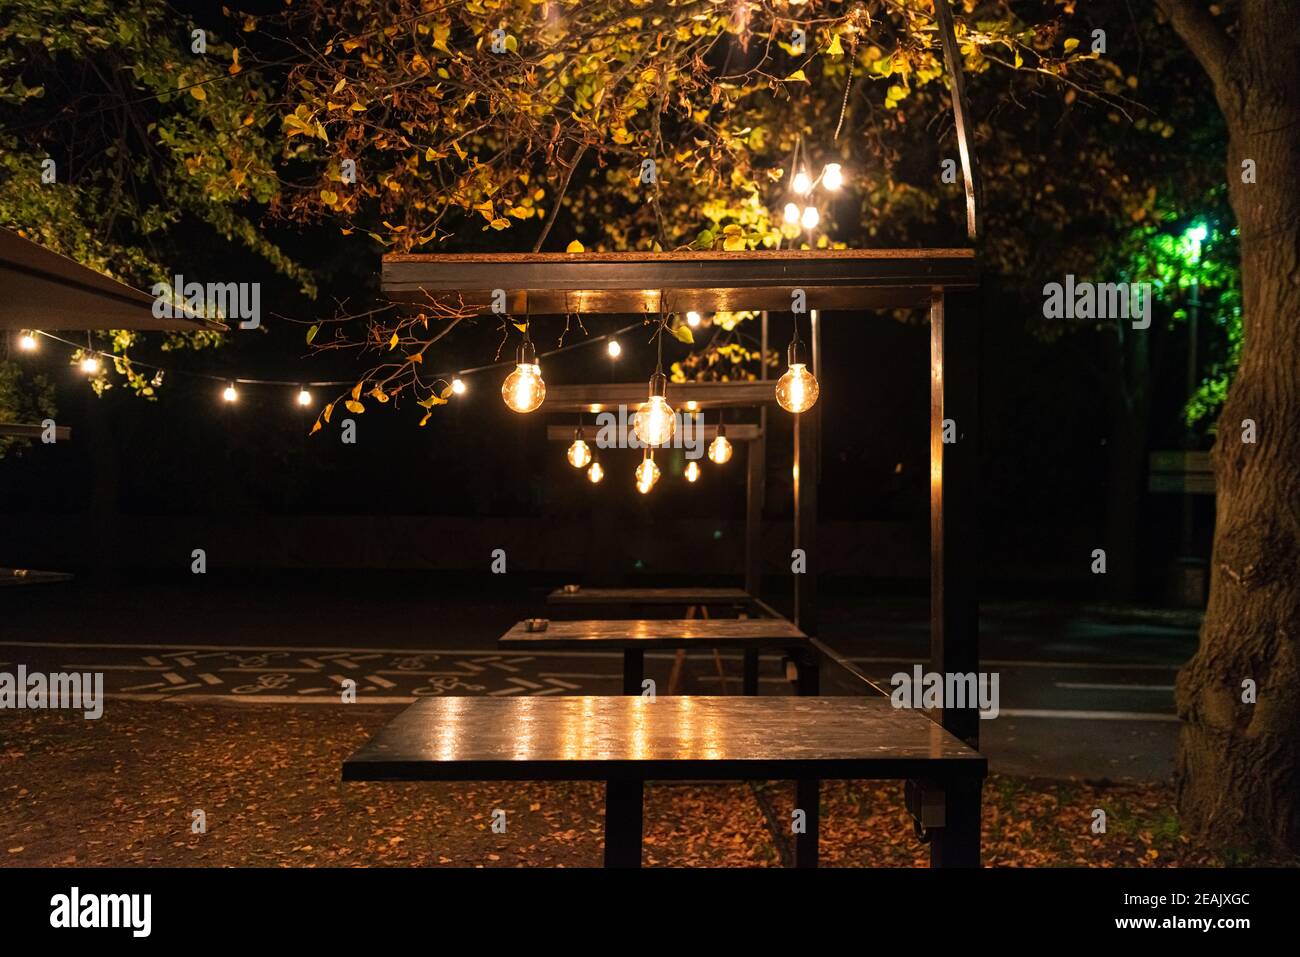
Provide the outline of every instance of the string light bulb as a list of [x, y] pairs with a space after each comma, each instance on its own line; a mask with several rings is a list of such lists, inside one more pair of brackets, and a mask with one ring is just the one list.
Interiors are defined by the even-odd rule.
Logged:
[[725, 424], [720, 423], [715, 438], [710, 444], [708, 450], [708, 458], [716, 464], [721, 465], [729, 461], [733, 454], [733, 448], [725, 433]]
[[575, 432], [574, 440], [567, 450], [566, 456], [570, 465], [576, 469], [586, 468], [592, 461], [592, 451], [585, 441], [583, 428], [579, 427]]
[[668, 443], [674, 437], [676, 426], [676, 416], [673, 410], [668, 404], [665, 397], [667, 380], [663, 373], [656, 371], [650, 378], [648, 399], [638, 409], [633, 419], [633, 430], [642, 443], [649, 446], [659, 446]]
[[312, 402], [312, 393], [304, 387], [301, 387], [297, 395], [297, 403], [301, 406], [305, 407], [310, 405]]
[[506, 377], [502, 387], [502, 395], [506, 405], [513, 411], [524, 414], [533, 412], [542, 405], [546, 394], [546, 389], [533, 345], [526, 337], [517, 350], [515, 370]]
[[815, 206], [809, 206], [804, 208], [800, 220], [802, 226], [806, 229], [811, 230], [817, 227], [820, 222], [820, 214], [818, 210]]
[[597, 461], [592, 463], [587, 472], [587, 477], [592, 484], [598, 484], [603, 478], [605, 473], [600, 463]]
[[19, 346], [21, 350], [31, 352], [36, 350], [38, 346], [37, 339], [33, 333], [25, 331], [21, 335], [19, 341]]
[[687, 465], [684, 473], [688, 482], [693, 483], [697, 481], [701, 473], [700, 467], [696, 461], [692, 460]]
[[839, 190], [842, 186], [844, 181], [842, 168], [840, 164], [834, 163], [826, 165], [823, 170], [822, 179], [822, 185], [828, 190], [833, 192]]
[[457, 395], [462, 395], [467, 391], [467, 387], [464, 381], [458, 377], [453, 379], [451, 386], [453, 393]]
[[800, 208], [793, 202], [789, 202], [785, 205], [783, 214], [784, 220], [788, 224], [793, 225], [798, 223], [800, 219]]
[[87, 355], [81, 360], [80, 367], [82, 372], [88, 375], [94, 375], [99, 373], [101, 366], [99, 358], [94, 355]]
[[229, 383], [223, 392], [223, 398], [226, 402], [231, 403], [235, 402], [238, 397], [238, 393], [234, 384], [235, 383]]
[[703, 318], [700, 313], [696, 311], [688, 311], [686, 314], [686, 320], [688, 325], [692, 328], [698, 327]]
[[607, 351], [611, 359], [615, 359], [620, 356], [622, 349], [620, 343], [615, 339], [611, 339], [608, 344]]
[[806, 195], [812, 190], [813, 184], [809, 175], [805, 169], [800, 169], [792, 181], [792, 187], [795, 193], [802, 195]]
[[819, 385], [814, 375], [808, 369], [803, 357], [803, 346], [796, 329], [796, 334], [788, 349], [788, 370], [778, 381], [776, 388], [776, 398], [779, 405], [788, 412], [797, 414], [808, 410], [816, 403], [819, 393]]
[[654, 461], [651, 453], [647, 452], [642, 462], [637, 468], [635, 474], [637, 490], [642, 494], [647, 494], [657, 483], [661, 475], [660, 469]]

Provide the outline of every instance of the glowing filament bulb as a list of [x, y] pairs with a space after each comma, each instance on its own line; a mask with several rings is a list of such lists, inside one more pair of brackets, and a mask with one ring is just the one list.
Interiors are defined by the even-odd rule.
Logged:
[[806, 170], [801, 169], [795, 176], [792, 182], [792, 187], [795, 193], [802, 195], [807, 195], [811, 190], [813, 184]]
[[467, 387], [464, 381], [459, 378], [454, 378], [451, 384], [453, 393], [457, 395], [462, 395], [467, 391]]
[[312, 395], [310, 391], [305, 388], [301, 388], [297, 396], [297, 401], [300, 406], [309, 406], [312, 401]]
[[95, 375], [100, 371], [101, 365], [98, 356], [88, 355], [82, 359], [80, 367], [83, 372], [88, 375]]
[[582, 436], [580, 429], [576, 434], [574, 440], [567, 450], [567, 459], [570, 465], [577, 469], [586, 468], [592, 461], [592, 452]]
[[22, 351], [35, 351], [37, 348], [37, 341], [35, 336], [30, 332], [24, 332], [19, 339], [19, 346]]
[[227, 386], [223, 392], [223, 399], [227, 402], [235, 402], [239, 396], [233, 383]]
[[610, 340], [608, 347], [608, 353], [611, 358], [616, 358], [620, 355], [622, 350], [620, 343], [616, 340]]
[[702, 319], [701, 313], [694, 311], [688, 311], [686, 314], [686, 320], [689, 326], [693, 328], [698, 326]]
[[803, 363], [792, 363], [785, 374], [777, 381], [776, 398], [781, 407], [790, 413], [801, 413], [811, 408], [815, 403], [819, 394], [819, 386], [816, 379]]
[[825, 166], [823, 172], [822, 183], [828, 191], [837, 191], [843, 184], [843, 174], [841, 164], [832, 163]]
[[637, 468], [635, 474], [637, 490], [643, 494], [647, 494], [659, 480], [661, 473], [659, 468], [652, 458], [646, 457]]
[[676, 415], [665, 399], [666, 377], [657, 371], [650, 379], [650, 394], [646, 402], [641, 405], [633, 419], [633, 431], [644, 445], [657, 446], [668, 443], [674, 437], [676, 426]]
[[794, 225], [798, 223], [800, 218], [800, 209], [795, 203], [790, 202], [785, 205], [783, 213], [784, 221], [788, 224]]
[[588, 470], [587, 475], [591, 483], [595, 484], [600, 482], [604, 476], [604, 471], [599, 462], [593, 462]]
[[693, 483], [697, 481], [700, 476], [701, 472], [698, 462], [692, 460], [687, 465], [684, 473], [687, 481]]
[[711, 461], [719, 465], [724, 464], [731, 459], [733, 452], [733, 448], [729, 440], [722, 434], [718, 434], [710, 444], [708, 450], [708, 456]]
[[802, 226], [806, 229], [810, 230], [816, 228], [820, 221], [820, 214], [816, 207], [810, 206], [804, 209], [800, 221]]
[[518, 347], [515, 371], [507, 376], [502, 387], [503, 399], [508, 407], [517, 413], [531, 413], [542, 405], [546, 392], [545, 386], [532, 344], [527, 340]]

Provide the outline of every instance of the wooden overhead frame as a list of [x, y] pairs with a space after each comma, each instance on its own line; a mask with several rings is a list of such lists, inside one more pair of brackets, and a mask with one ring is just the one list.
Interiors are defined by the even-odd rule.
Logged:
[[658, 314], [662, 306], [664, 312], [764, 310], [790, 312], [794, 290], [805, 290], [810, 308], [826, 311], [926, 307], [931, 289], [972, 289], [978, 285], [977, 262], [972, 249], [880, 249], [871, 250], [615, 253], [445, 254], [387, 254], [382, 261], [382, 287], [392, 301], [428, 306], [431, 299], [489, 314], [497, 289], [504, 293], [506, 308], [511, 314]]
[[[979, 261], [972, 249], [895, 249], [891, 250], [445, 255], [388, 255], [383, 261], [383, 289], [394, 301], [459, 303], [487, 313], [495, 290], [503, 290], [508, 308], [518, 313], [635, 314], [665, 310], [791, 310], [793, 291], [803, 289], [812, 322], [813, 371], [821, 372], [820, 326], [828, 312], [902, 307], [927, 308], [930, 317], [931, 473], [931, 669], [941, 673], [966, 673], [978, 670], [978, 635], [971, 544], [976, 531], [973, 488], [978, 438], [978, 328], [973, 321], [955, 321], [946, 309], [947, 296], [977, 289]], [[826, 400], [794, 419], [794, 546], [804, 550], [808, 571], [795, 577], [795, 621], [804, 632], [816, 637], [816, 528], [819, 422]], [[667, 397], [675, 409], [694, 399], [703, 408], [757, 405], [764, 422], [775, 393], [771, 381], [670, 386]], [[595, 405], [639, 404], [647, 392], [642, 383], [615, 385], [550, 386], [542, 412], [591, 412]], [[975, 709], [965, 708], [931, 715], [947, 730], [977, 748], [980, 719]], [[750, 523], [761, 508], [765, 468], [750, 464], [748, 490]], [[746, 588], [756, 587], [757, 548], [752, 548], [746, 562]], [[749, 443], [751, 463], [763, 457], [764, 434]], [[946, 445], [942, 439], [947, 420], [954, 422], [959, 441]], [[763, 347], [769, 348], [764, 322]]]

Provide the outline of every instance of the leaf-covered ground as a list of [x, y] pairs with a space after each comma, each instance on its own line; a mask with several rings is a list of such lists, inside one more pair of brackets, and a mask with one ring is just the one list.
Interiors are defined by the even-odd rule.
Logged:
[[[603, 785], [590, 783], [342, 784], [340, 762], [396, 713], [390, 708], [356, 706], [283, 708], [118, 702], [97, 722], [66, 712], [6, 712], [0, 715], [0, 864], [35, 866], [259, 866], [415, 865], [426, 866], [599, 866], [602, 855]], [[1260, 863], [1264, 860], [1199, 850], [1180, 834], [1170, 786], [1046, 782], [993, 775], [985, 789], [984, 859], [991, 866], [1174, 866]], [[644, 864], [670, 866], [780, 866], [788, 857], [793, 784], [770, 782], [753, 784], [650, 784], [646, 791]], [[822, 862], [830, 866], [924, 866], [928, 857], [903, 808], [901, 782], [834, 782], [823, 785]], [[1106, 811], [1107, 833], [1092, 834], [1093, 811]], [[190, 830], [195, 809], [206, 814], [206, 834]], [[492, 832], [495, 809], [506, 811], [506, 833]]]

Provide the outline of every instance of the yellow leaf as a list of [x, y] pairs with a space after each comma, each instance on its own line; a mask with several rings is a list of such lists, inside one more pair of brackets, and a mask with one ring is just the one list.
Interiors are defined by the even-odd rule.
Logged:
[[195, 100], [202, 101], [206, 100], [206, 92], [202, 86], [193, 86], [188, 89], [190, 94]]
[[389, 341], [389, 349], [391, 350], [396, 348], [399, 342], [399, 335], [395, 331]]
[[690, 327], [686, 323], [681, 323], [672, 330], [675, 337], [682, 342], [688, 344], [693, 344], [694, 340]]
[[313, 324], [309, 329], [306, 336], [306, 343], [311, 344], [318, 333], [320, 327], [319, 324]]
[[341, 77], [333, 88], [331, 92], [336, 93], [340, 92], [346, 85], [347, 81], [347, 77]]
[[454, 391], [453, 386], [449, 385], [444, 388], [440, 394], [440, 399], [449, 400]]
[[826, 50], [827, 55], [839, 56], [843, 54], [840, 38], [839, 34], [834, 34], [830, 44]]
[[1078, 38], [1068, 38], [1064, 44], [1064, 51], [1068, 54], [1077, 48], [1080, 42]]
[[309, 434], [314, 434], [322, 429], [322, 424], [320, 418], [318, 417], [313, 426]]
[[364, 413], [365, 409], [363, 405], [357, 401], [349, 400], [345, 402], [345, 408], [349, 411], [357, 414]]
[[432, 412], [427, 412], [422, 418], [419, 423], [419, 427], [424, 427], [430, 419]]
[[509, 220], [505, 218], [496, 218], [491, 221], [489, 225], [496, 230], [504, 230], [510, 226]]
[[581, 242], [577, 240], [573, 240], [566, 246], [566, 252], [571, 253], [580, 253], [585, 251], [585, 248]]
[[326, 423], [329, 423], [332, 412], [336, 402], [332, 402], [327, 405], [323, 411], [323, 418]]
[[786, 81], [807, 82], [807, 78], [803, 70], [801, 69], [796, 71], [792, 74], [786, 77]]
[[359, 399], [361, 392], [363, 382], [358, 382], [354, 387], [351, 393], [352, 399], [355, 400]]
[[338, 200], [338, 195], [334, 192], [330, 190], [321, 190], [319, 194], [321, 201], [327, 205], [332, 206], [336, 204]]
[[369, 394], [381, 403], [385, 403], [389, 401], [389, 396], [384, 392], [380, 386], [376, 385], [374, 389]]

